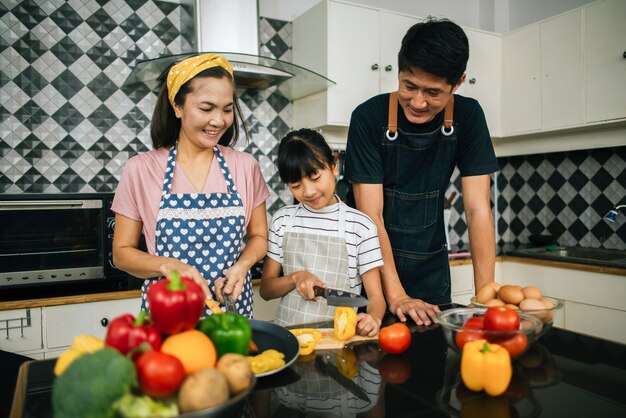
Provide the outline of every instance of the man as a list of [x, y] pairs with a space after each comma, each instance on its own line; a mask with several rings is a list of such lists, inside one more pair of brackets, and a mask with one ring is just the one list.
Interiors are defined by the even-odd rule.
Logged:
[[384, 262], [381, 273], [385, 295], [391, 311], [405, 322], [407, 314], [419, 325], [430, 325], [439, 309], [436, 305], [450, 302], [450, 274], [443, 218], [444, 195], [455, 167], [459, 167], [462, 180], [462, 193], [468, 226], [476, 290], [494, 279], [495, 251], [494, 227], [490, 204], [490, 173], [499, 170], [483, 112], [476, 100], [453, 94], [464, 80], [469, 51], [467, 36], [459, 26], [449, 21], [431, 18], [410, 28], [403, 39], [399, 54], [399, 85], [397, 96], [382, 93], [359, 105], [353, 112], [349, 129], [346, 156], [346, 178], [351, 181], [356, 207], [370, 216], [377, 225]]

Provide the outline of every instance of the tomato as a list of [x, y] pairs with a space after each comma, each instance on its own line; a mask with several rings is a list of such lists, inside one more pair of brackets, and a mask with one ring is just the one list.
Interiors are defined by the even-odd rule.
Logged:
[[469, 318], [463, 325], [463, 328], [476, 329], [483, 329], [484, 327], [484, 318], [482, 317], [471, 317], [473, 318]]
[[513, 337], [497, 341], [497, 344], [501, 346], [506, 349], [509, 353], [511, 357], [516, 357], [520, 355], [526, 349], [528, 342], [526, 335], [522, 333], [517, 333]]
[[461, 330], [456, 333], [455, 339], [458, 349], [462, 351], [464, 345], [469, 342], [477, 340], [485, 339], [484, 333], [477, 330], [471, 330], [465, 331]]
[[406, 382], [411, 377], [411, 364], [407, 359], [400, 355], [386, 355], [381, 360], [379, 364], [379, 371], [383, 381], [393, 384], [401, 384]]
[[396, 354], [403, 352], [409, 347], [411, 340], [411, 334], [409, 328], [403, 323], [399, 322], [389, 326], [385, 327], [380, 330], [378, 337], [379, 342], [384, 351], [389, 353]]
[[488, 308], [484, 315], [484, 330], [507, 331], [519, 330], [520, 318], [516, 311], [502, 306]]
[[182, 383], [185, 377], [185, 373], [183, 365], [179, 359], [171, 355], [152, 350], [141, 354], [137, 359], [136, 366], [140, 389], [143, 393], [156, 398], [162, 398], [168, 396], [176, 391]]

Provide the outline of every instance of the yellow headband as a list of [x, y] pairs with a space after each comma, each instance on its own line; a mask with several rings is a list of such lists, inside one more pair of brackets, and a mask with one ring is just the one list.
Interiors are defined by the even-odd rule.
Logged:
[[173, 66], [168, 74], [167, 78], [168, 98], [171, 105], [174, 106], [174, 100], [181, 86], [201, 72], [209, 68], [218, 66], [224, 68], [233, 77], [233, 66], [222, 56], [215, 54], [204, 54], [202, 55], [194, 56], [186, 59]]

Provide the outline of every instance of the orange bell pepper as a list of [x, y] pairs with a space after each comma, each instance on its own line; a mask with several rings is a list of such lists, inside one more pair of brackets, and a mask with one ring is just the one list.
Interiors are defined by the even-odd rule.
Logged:
[[468, 389], [478, 392], [484, 390], [489, 396], [498, 396], [505, 392], [512, 378], [512, 368], [510, 356], [507, 350], [496, 344], [490, 344], [483, 340], [477, 340], [466, 343], [463, 349], [461, 363], [461, 375], [463, 382]]
[[347, 340], [354, 336], [356, 332], [357, 315], [354, 309], [349, 307], [339, 307], [335, 309], [334, 320], [334, 334], [337, 339], [342, 340]]

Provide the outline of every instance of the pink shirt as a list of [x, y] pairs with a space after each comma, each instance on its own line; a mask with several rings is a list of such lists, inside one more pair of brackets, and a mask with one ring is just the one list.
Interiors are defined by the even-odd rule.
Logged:
[[[155, 254], [155, 243], [156, 221], [158, 214], [168, 154], [168, 149], [161, 148], [137, 155], [129, 159], [126, 164], [115, 194], [112, 206], [112, 210], [116, 213], [143, 223], [143, 230], [149, 254]], [[253, 209], [264, 203], [269, 195], [268, 187], [263, 177], [258, 163], [252, 155], [229, 148], [218, 145], [233, 177], [238, 192], [241, 197], [245, 212], [245, 223], [247, 227]], [[220, 170], [218, 161], [214, 158], [202, 193], [227, 193], [227, 186], [223, 175]], [[171, 193], [195, 193], [196, 191], [180, 166], [176, 164], [172, 184]]]

